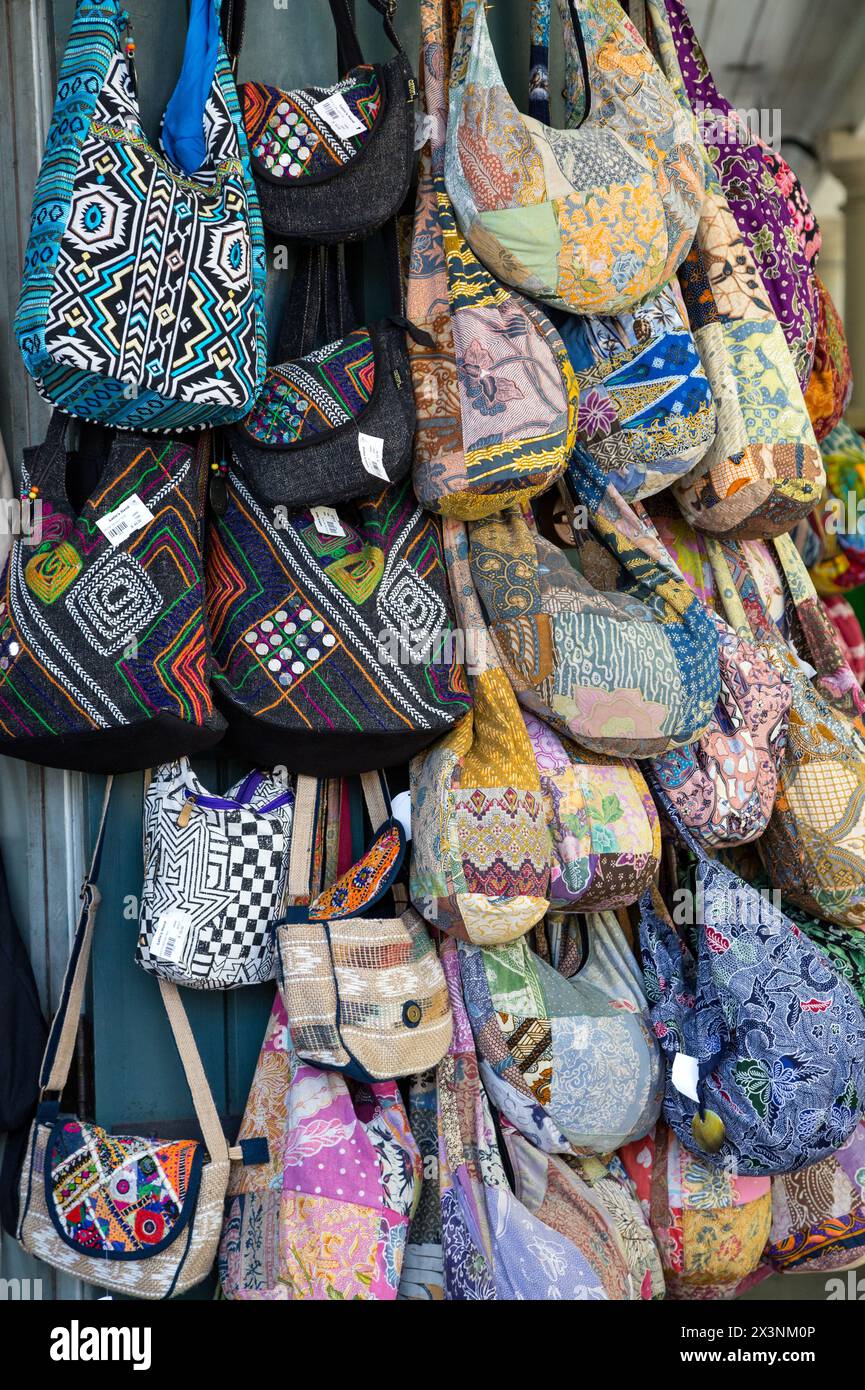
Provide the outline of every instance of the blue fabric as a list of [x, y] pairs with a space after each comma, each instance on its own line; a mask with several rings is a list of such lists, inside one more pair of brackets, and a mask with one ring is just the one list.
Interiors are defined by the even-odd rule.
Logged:
[[218, 9], [213, 0], [192, 0], [183, 64], [178, 82], [166, 109], [161, 138], [164, 150], [169, 159], [189, 176], [195, 174], [204, 164], [207, 152], [204, 135], [204, 112], [214, 79], [218, 53], [219, 35]]

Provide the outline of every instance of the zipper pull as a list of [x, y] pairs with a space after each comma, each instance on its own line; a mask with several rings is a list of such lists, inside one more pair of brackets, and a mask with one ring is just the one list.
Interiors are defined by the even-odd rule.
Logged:
[[197, 797], [193, 795], [186, 800], [181, 808], [176, 823], [177, 827], [182, 829], [186, 827], [191, 819], [192, 813], [197, 801]]
[[127, 11], [123, 15], [125, 34], [124, 49], [129, 77], [133, 95], [138, 96], [138, 84], [135, 60], [136, 44], [133, 35], [133, 23]]
[[227, 483], [228, 462], [223, 458], [219, 460], [213, 460], [211, 464], [210, 495], [210, 504], [215, 515], [222, 517], [226, 514], [228, 506]]

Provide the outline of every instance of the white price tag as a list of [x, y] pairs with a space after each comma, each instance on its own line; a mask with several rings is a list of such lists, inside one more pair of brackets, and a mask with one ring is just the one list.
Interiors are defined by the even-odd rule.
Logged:
[[310, 508], [316, 530], [321, 536], [344, 537], [346, 533], [335, 509], [329, 506], [320, 505]]
[[389, 481], [383, 462], [383, 446], [384, 442], [382, 438], [358, 432], [358, 441], [361, 459], [364, 469], [373, 476]]
[[153, 521], [155, 516], [137, 494], [133, 494], [106, 516], [98, 520], [96, 524], [113, 546], [119, 545], [130, 536]]
[[412, 837], [411, 820], [411, 797], [410, 792], [406, 790], [399, 793], [391, 799], [391, 809], [393, 818], [401, 824], [408, 842]]
[[813, 679], [817, 674], [817, 670], [809, 663], [796, 653], [794, 655], [799, 667], [808, 679]]
[[192, 915], [182, 910], [161, 915], [157, 921], [157, 926], [150, 945], [151, 954], [170, 963], [176, 962], [182, 958], [192, 923]]
[[334, 93], [314, 105], [314, 111], [340, 139], [350, 138], [365, 131], [366, 125], [351, 110], [341, 93]]
[[414, 147], [415, 151], [421, 150], [431, 138], [435, 127], [435, 122], [432, 116], [422, 111], [415, 111], [415, 134]]
[[686, 1054], [679, 1052], [674, 1057], [672, 1066], [671, 1077], [673, 1084], [679, 1092], [695, 1102], [699, 1103], [697, 1088], [699, 1077], [699, 1064], [697, 1059]]

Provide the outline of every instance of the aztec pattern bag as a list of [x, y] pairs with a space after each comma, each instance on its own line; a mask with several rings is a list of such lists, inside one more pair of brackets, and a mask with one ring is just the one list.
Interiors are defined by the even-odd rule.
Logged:
[[[66, 450], [69, 417], [54, 413], [43, 445], [25, 450], [19, 495], [42, 503], [42, 541], [35, 548], [27, 536], [15, 540], [0, 585], [0, 753], [32, 762], [90, 772], [127, 772], [209, 748], [220, 739], [226, 725], [214, 708], [209, 685], [211, 658], [203, 608], [202, 523], [208, 444], [206, 438], [196, 450], [175, 440], [82, 430], [82, 445], [93, 436], [94, 454]], [[74, 485], [90, 494], [81, 503], [66, 490]]]
[[803, 392], [811, 375], [817, 329], [819, 291], [813, 266], [821, 245], [820, 230], [800, 181], [785, 160], [756, 134], [718, 90], [682, 0], [664, 0], [683, 85], [692, 108], [698, 113], [701, 133], [725, 197], [756, 266], [771, 307], [781, 325]]
[[865, 730], [862, 719], [863, 695], [844, 659], [796, 548], [788, 536], [777, 537], [774, 544], [794, 626], [795, 647], [787, 647], [763, 606], [763, 590], [732, 548], [711, 543], [720, 593], [731, 623], [765, 645], [766, 655], [790, 675], [792, 697], [784, 755], [778, 769], [778, 789], [773, 816], [757, 845], [774, 883], [790, 900], [841, 926], [865, 927], [865, 855], [861, 850], [865, 819]]
[[466, 643], [466, 662], [475, 706], [449, 734], [411, 763], [412, 841], [410, 892], [413, 903], [432, 925], [459, 938], [482, 944], [507, 941], [526, 932], [543, 917], [549, 904], [551, 844], [536, 761], [512, 687], [488, 636], [469, 565], [467, 532], [464, 523], [446, 519], [443, 527], [446, 564], [459, 627]]
[[661, 848], [659, 821], [644, 778], [633, 763], [605, 761], [572, 743], [561, 741], [551, 729], [526, 713], [523, 717], [538, 767], [547, 820], [552, 840], [551, 877], [549, 895], [550, 908], [562, 911], [609, 910], [636, 902], [655, 877], [660, 860]]
[[385, 64], [364, 62], [348, 0], [329, 0], [345, 71], [336, 84], [285, 91], [260, 83], [244, 83], [240, 89], [245, 124], [265, 227], [282, 237], [324, 243], [349, 242], [371, 234], [398, 213], [407, 196], [415, 164], [414, 142], [417, 84], [393, 26], [396, 5], [389, 0], [368, 0], [382, 16], [385, 35], [396, 52]]
[[496, 282], [475, 257], [459, 233], [444, 185], [444, 140], [447, 121], [447, 77], [459, 0], [421, 0], [421, 78], [433, 134], [422, 156], [407, 288], [407, 310], [410, 320], [433, 339], [434, 348], [409, 343], [417, 414], [413, 481], [421, 506], [444, 515], [467, 519], [486, 515], [514, 501], [531, 499], [562, 474], [575, 438], [578, 394], [576, 380], [560, 337], [539, 307]]
[[301, 1062], [294, 1050], [282, 1001], [276, 996], [249, 1095], [238, 1140], [242, 1161], [232, 1164], [219, 1255], [221, 1292], [230, 1300], [395, 1300], [410, 1219], [418, 1200], [421, 1178], [420, 1156], [395, 1082], [361, 1084]]
[[[289, 865], [288, 908], [275, 925], [279, 960], [279, 984], [295, 1049], [301, 1060], [367, 1081], [380, 1081], [424, 1071], [440, 1062], [450, 1043], [452, 1026], [447, 991], [436, 951], [422, 918], [407, 902], [403, 885], [396, 882], [406, 852], [403, 826], [393, 817], [379, 777], [365, 773], [361, 780], [375, 838], [363, 857], [332, 885], [309, 900], [318, 786], [314, 778], [298, 778]], [[370, 910], [389, 893], [395, 905], [391, 916], [375, 916]]]
[[620, 1156], [647, 1220], [651, 1226], [662, 1264], [668, 1299], [709, 1301], [735, 1298], [762, 1277], [761, 1263], [772, 1220], [771, 1180], [767, 1177], [751, 1177], [710, 1167], [704, 1159], [682, 1147], [662, 1120], [652, 1133], [622, 1149]]
[[[690, 126], [642, 39], [614, 0], [560, 0], [570, 102], [580, 108], [580, 117], [562, 132], [518, 112], [504, 85], [490, 38], [484, 4], [464, 0], [451, 71], [445, 169], [447, 189], [462, 232], [476, 254], [500, 280], [555, 307], [586, 314], [625, 312], [670, 281], [689, 248], [697, 225], [703, 193], [702, 156]], [[533, 29], [549, 21], [549, 4], [533, 15]]]
[[865, 1107], [865, 1014], [852, 988], [775, 904], [716, 861], [709, 860], [667, 801], [662, 808], [680, 840], [696, 855], [696, 894], [700, 907], [695, 954], [679, 940], [656, 889], [641, 904], [640, 938], [646, 989], [653, 1025], [668, 1063], [664, 1115], [682, 1145], [701, 1154], [715, 1169], [735, 1164], [739, 1173], [760, 1176], [793, 1171], [834, 1152], [853, 1130]]
[[774, 1178], [772, 1182], [772, 1226], [766, 1255], [773, 1269], [781, 1273], [805, 1273], [839, 1271], [855, 1268], [865, 1262], [865, 1125], [859, 1124], [845, 1144], [834, 1154], [797, 1172]]
[[225, 989], [272, 980], [276, 974], [272, 923], [284, 905], [294, 795], [283, 779], [254, 770], [222, 796], [208, 794], [186, 759], [157, 767], [144, 792], [144, 873], [136, 961], [143, 969], [188, 988]]
[[[706, 154], [706, 195], [695, 241], [682, 267], [679, 278], [690, 324], [719, 411], [716, 437], [693, 474], [673, 485], [683, 512], [693, 526], [718, 534], [760, 537], [785, 532], [817, 504], [825, 481], [820, 455], [787, 343], [750, 252]], [[664, 5], [664, 0], [647, 0], [662, 67], [693, 124]]]
[[480, 1073], [493, 1105], [536, 1145], [548, 1152], [568, 1152], [573, 1148], [606, 1153], [650, 1130], [659, 1115], [663, 1088], [663, 1065], [649, 1025], [638, 969], [621, 930], [611, 913], [579, 918], [572, 934], [560, 931], [553, 917], [553, 958], [557, 959], [559, 939], [570, 947], [556, 966], [532, 951], [526, 939], [487, 949], [460, 943], [459, 956], [466, 1007], [480, 1057]]
[[137, 97], [122, 46], [126, 17], [118, 0], [78, 0], [58, 81], [57, 98], [35, 191], [22, 291], [15, 327], [25, 364], [42, 396], [73, 415], [128, 429], [196, 429], [241, 418], [251, 407], [263, 381], [267, 355], [264, 297], [266, 266], [259, 212], [229, 59], [220, 37], [213, 82], [204, 117], [207, 160], [192, 178], [150, 146], [141, 126]]
[[698, 737], [712, 716], [719, 690], [717, 634], [711, 619], [691, 593], [657, 536], [603, 479], [596, 465], [577, 447], [569, 468], [568, 483], [591, 519], [591, 530], [573, 528], [574, 557], [535, 531], [530, 516], [515, 509], [470, 525], [471, 570], [486, 612], [492, 639], [522, 706], [564, 734], [599, 754], [640, 758], [652, 756]]
[[474, 1044], [463, 1000], [456, 942], [448, 940], [442, 947], [442, 964], [449, 987], [455, 1030], [450, 1050], [437, 1069], [438, 1162], [445, 1299], [458, 1301], [523, 1300], [607, 1300], [602, 1273], [592, 1255], [538, 1219], [514, 1194], [508, 1182], [495, 1129], [493, 1112], [480, 1081]]
[[229, 1151], [184, 1008], [173, 983], [158, 982], [204, 1141], [168, 1140], [117, 1134], [60, 1111], [61, 1098], [72, 1068], [100, 895], [96, 884], [104, 840], [112, 781], [108, 780], [91, 866], [81, 891], [82, 904], [58, 1009], [50, 1033], [40, 1075], [41, 1097], [21, 1175], [17, 1237], [26, 1253], [60, 1271], [120, 1295], [151, 1299], [175, 1296], [206, 1279], [215, 1258], [229, 1170]]
[[851, 360], [842, 321], [825, 284], [816, 276], [818, 307], [817, 333], [812, 372], [805, 388], [805, 401], [818, 444], [822, 443], [840, 422], [851, 398], [853, 385]]
[[437, 521], [420, 510], [408, 480], [343, 508], [338, 517], [263, 505], [239, 472], [230, 467], [225, 477], [224, 509], [211, 515], [207, 567], [207, 601], [215, 664], [214, 685], [217, 699], [228, 715], [231, 748], [258, 762], [314, 775], [344, 775], [400, 763], [459, 721], [471, 704], [461, 664], [455, 659], [448, 590]]

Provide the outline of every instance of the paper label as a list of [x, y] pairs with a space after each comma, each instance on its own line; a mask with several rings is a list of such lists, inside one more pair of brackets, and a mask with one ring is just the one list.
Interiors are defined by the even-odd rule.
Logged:
[[411, 820], [411, 796], [409, 791], [402, 791], [392, 798], [391, 807], [393, 818], [401, 824], [408, 842], [412, 837]]
[[385, 481], [389, 481], [383, 462], [383, 448], [384, 440], [379, 437], [358, 432], [358, 441], [361, 459], [364, 469], [369, 473]]
[[314, 105], [314, 111], [340, 139], [347, 139], [366, 131], [366, 125], [351, 110], [341, 93], [334, 93]]
[[673, 1059], [671, 1077], [673, 1084], [679, 1092], [695, 1102], [699, 1103], [697, 1088], [699, 1077], [699, 1064], [697, 1059], [684, 1053], [678, 1052]]
[[182, 958], [192, 923], [192, 915], [181, 910], [160, 915], [150, 946], [150, 954], [170, 963], [175, 963]]
[[414, 147], [415, 151], [421, 150], [431, 138], [435, 127], [434, 117], [423, 111], [415, 111], [415, 134]]
[[96, 524], [106, 537], [112, 546], [117, 546], [133, 534], [154, 521], [154, 515], [137, 494], [133, 494], [106, 516], [98, 520]]
[[801, 671], [805, 674], [808, 679], [813, 679], [817, 674], [817, 670], [809, 663], [801, 657], [794, 653], [796, 660]]
[[346, 533], [334, 508], [322, 505], [310, 508], [316, 530], [321, 536], [344, 537]]

